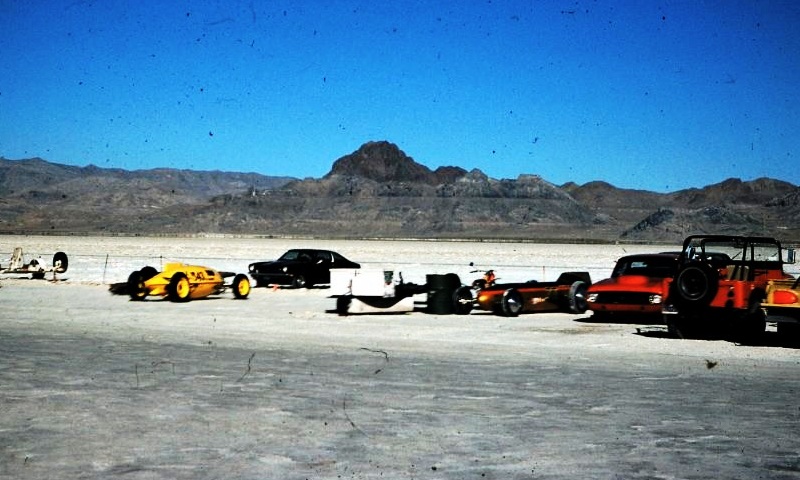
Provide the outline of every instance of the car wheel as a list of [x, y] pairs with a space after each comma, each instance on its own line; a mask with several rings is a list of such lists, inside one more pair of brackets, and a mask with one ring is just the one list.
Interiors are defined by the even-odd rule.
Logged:
[[473, 308], [474, 302], [471, 287], [462, 286], [455, 291], [453, 295], [454, 307], [454, 313], [460, 315], [466, 315], [470, 313]]
[[501, 308], [504, 316], [515, 317], [522, 311], [523, 305], [523, 299], [519, 291], [513, 288], [509, 288], [503, 293], [501, 301]]
[[690, 263], [682, 268], [675, 277], [675, 284], [678, 297], [685, 305], [705, 306], [709, 304], [716, 295], [718, 288], [718, 273], [709, 265], [705, 263]]
[[155, 268], [151, 266], [145, 266], [139, 271], [142, 275], [144, 280], [146, 281], [154, 277], [158, 274], [158, 270]]
[[586, 299], [586, 297], [588, 286], [584, 281], [576, 281], [570, 286], [568, 301], [569, 312], [576, 314], [582, 314], [587, 310], [588, 306]]
[[59, 273], [63, 273], [67, 271], [68, 267], [68, 257], [64, 252], [60, 251], [54, 254], [52, 266]]
[[144, 277], [142, 271], [134, 271], [129, 276], [127, 283], [128, 294], [132, 300], [137, 301], [145, 300], [144, 299], [147, 295], [147, 290], [145, 286], [146, 279]]
[[237, 274], [234, 278], [232, 285], [233, 292], [235, 299], [246, 299], [251, 291], [251, 288], [249, 280], [247, 276], [243, 274]]
[[173, 275], [167, 287], [168, 297], [172, 302], [187, 302], [190, 298], [191, 286], [187, 277], [184, 273], [178, 272]]
[[307, 283], [306, 278], [302, 275], [296, 275], [293, 279], [293, 287], [298, 288], [309, 288], [310, 284]]

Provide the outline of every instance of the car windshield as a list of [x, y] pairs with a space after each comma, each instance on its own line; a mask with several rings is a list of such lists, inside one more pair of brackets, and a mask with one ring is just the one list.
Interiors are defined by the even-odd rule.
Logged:
[[671, 258], [655, 257], [638, 257], [620, 260], [612, 273], [612, 277], [617, 277], [623, 275], [640, 275], [649, 277], [662, 278], [670, 277], [674, 274], [676, 265], [675, 260]]

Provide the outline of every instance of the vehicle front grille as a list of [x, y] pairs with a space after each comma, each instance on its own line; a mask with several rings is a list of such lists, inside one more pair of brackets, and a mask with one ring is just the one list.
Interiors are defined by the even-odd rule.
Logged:
[[615, 304], [638, 305], [649, 305], [651, 293], [635, 292], [603, 292], [598, 294], [595, 304]]

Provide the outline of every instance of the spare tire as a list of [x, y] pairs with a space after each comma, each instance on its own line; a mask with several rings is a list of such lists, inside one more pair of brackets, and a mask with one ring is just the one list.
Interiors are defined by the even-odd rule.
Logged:
[[53, 262], [52, 264], [55, 271], [59, 273], [63, 273], [67, 271], [68, 267], [68, 256], [62, 251], [54, 253]]
[[681, 303], [686, 306], [706, 306], [711, 303], [718, 290], [719, 275], [717, 271], [707, 263], [699, 262], [693, 262], [682, 267], [676, 275], [674, 283], [677, 296]]

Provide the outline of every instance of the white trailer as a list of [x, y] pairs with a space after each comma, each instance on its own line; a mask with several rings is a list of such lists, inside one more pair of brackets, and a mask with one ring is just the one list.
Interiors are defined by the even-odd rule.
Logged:
[[414, 295], [425, 292], [424, 286], [420, 287], [413, 284], [403, 283], [401, 274], [396, 278], [393, 270], [370, 268], [331, 270], [331, 297], [336, 299], [336, 312], [340, 315], [378, 313], [405, 313], [414, 311], [415, 306]]

